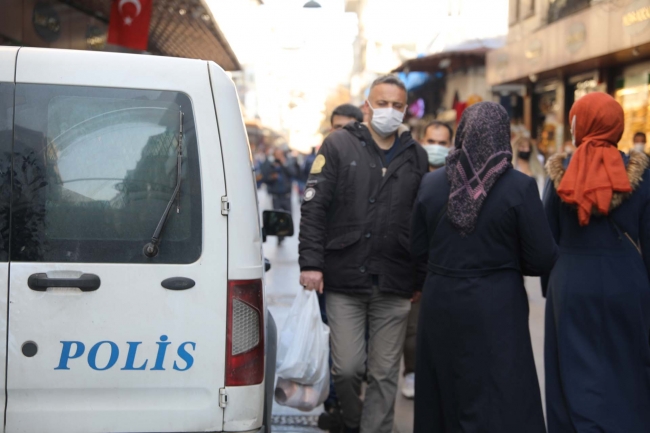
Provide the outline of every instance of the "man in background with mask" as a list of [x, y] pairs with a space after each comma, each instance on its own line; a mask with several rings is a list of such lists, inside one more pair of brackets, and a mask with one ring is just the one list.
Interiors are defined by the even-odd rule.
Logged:
[[428, 155], [429, 161], [429, 171], [433, 171], [438, 168], [444, 166], [446, 158], [452, 146], [453, 131], [449, 125], [440, 121], [434, 120], [428, 124], [425, 128], [420, 142]]
[[[332, 372], [345, 426], [347, 432], [392, 433], [394, 410], [401, 355], [412, 298], [419, 296], [425, 270], [416, 268], [409, 251], [410, 222], [413, 205], [420, 182], [428, 167], [427, 154], [402, 124], [407, 105], [407, 94], [404, 84], [393, 75], [378, 78], [372, 85], [366, 105], [371, 124], [351, 123], [326, 138], [312, 167], [303, 203], [300, 231], [300, 283], [307, 290], [325, 291], [327, 315], [331, 332]], [[361, 384], [367, 367], [368, 383], [364, 401], [361, 400]], [[366, 343], [366, 328], [370, 334]]]
[[634, 134], [633, 143], [633, 149], [638, 152], [642, 152], [645, 153], [645, 150], [647, 141], [646, 134], [643, 132], [638, 132]]

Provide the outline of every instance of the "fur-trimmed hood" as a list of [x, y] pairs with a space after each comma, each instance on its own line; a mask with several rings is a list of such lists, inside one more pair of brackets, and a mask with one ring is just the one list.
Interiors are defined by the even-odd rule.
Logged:
[[[633, 191], [629, 193], [614, 192], [612, 198], [610, 206], [610, 211], [620, 206], [638, 187], [642, 181], [643, 174], [650, 164], [650, 160], [646, 154], [641, 152], [631, 151], [629, 157], [625, 158], [627, 175]], [[564, 175], [570, 159], [567, 153], [559, 153], [550, 157], [546, 165], [546, 170], [556, 189], [557, 190]], [[594, 209], [594, 213], [598, 213], [598, 211]]]

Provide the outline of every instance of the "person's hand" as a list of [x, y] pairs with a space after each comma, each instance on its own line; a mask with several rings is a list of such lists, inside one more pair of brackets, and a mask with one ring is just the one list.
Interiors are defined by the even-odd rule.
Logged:
[[414, 303], [416, 303], [420, 301], [422, 294], [422, 292], [420, 291], [416, 291], [413, 293], [413, 297], [411, 298], [411, 302]]
[[302, 271], [300, 275], [300, 283], [302, 287], [306, 290], [312, 291], [314, 290], [321, 294], [323, 293], [324, 284], [323, 279], [323, 273], [320, 271]]

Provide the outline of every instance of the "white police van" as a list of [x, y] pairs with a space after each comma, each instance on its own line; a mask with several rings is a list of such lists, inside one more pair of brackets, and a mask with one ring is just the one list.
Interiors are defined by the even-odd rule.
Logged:
[[[262, 240], [250, 152], [234, 85], [221, 68], [212, 62], [152, 56], [10, 47], [0, 47], [0, 326], [0, 381], [0, 411], [5, 432], [267, 432], [274, 371], [275, 329], [264, 302]], [[292, 235], [293, 229], [288, 214], [269, 212], [265, 214], [267, 234]]]

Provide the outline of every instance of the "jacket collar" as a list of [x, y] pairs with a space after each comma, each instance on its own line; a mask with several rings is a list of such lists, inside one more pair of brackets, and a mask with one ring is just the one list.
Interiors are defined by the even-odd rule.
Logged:
[[[642, 181], [644, 171], [648, 168], [650, 161], [644, 153], [632, 151], [629, 156], [622, 155], [626, 166], [626, 170], [628, 178], [632, 187], [632, 192], [628, 193], [614, 192], [612, 198], [610, 206], [610, 211], [620, 206], [638, 187]], [[557, 190], [569, 164], [571, 157], [566, 153], [559, 153], [550, 157], [546, 165], [546, 170], [556, 189]]]

